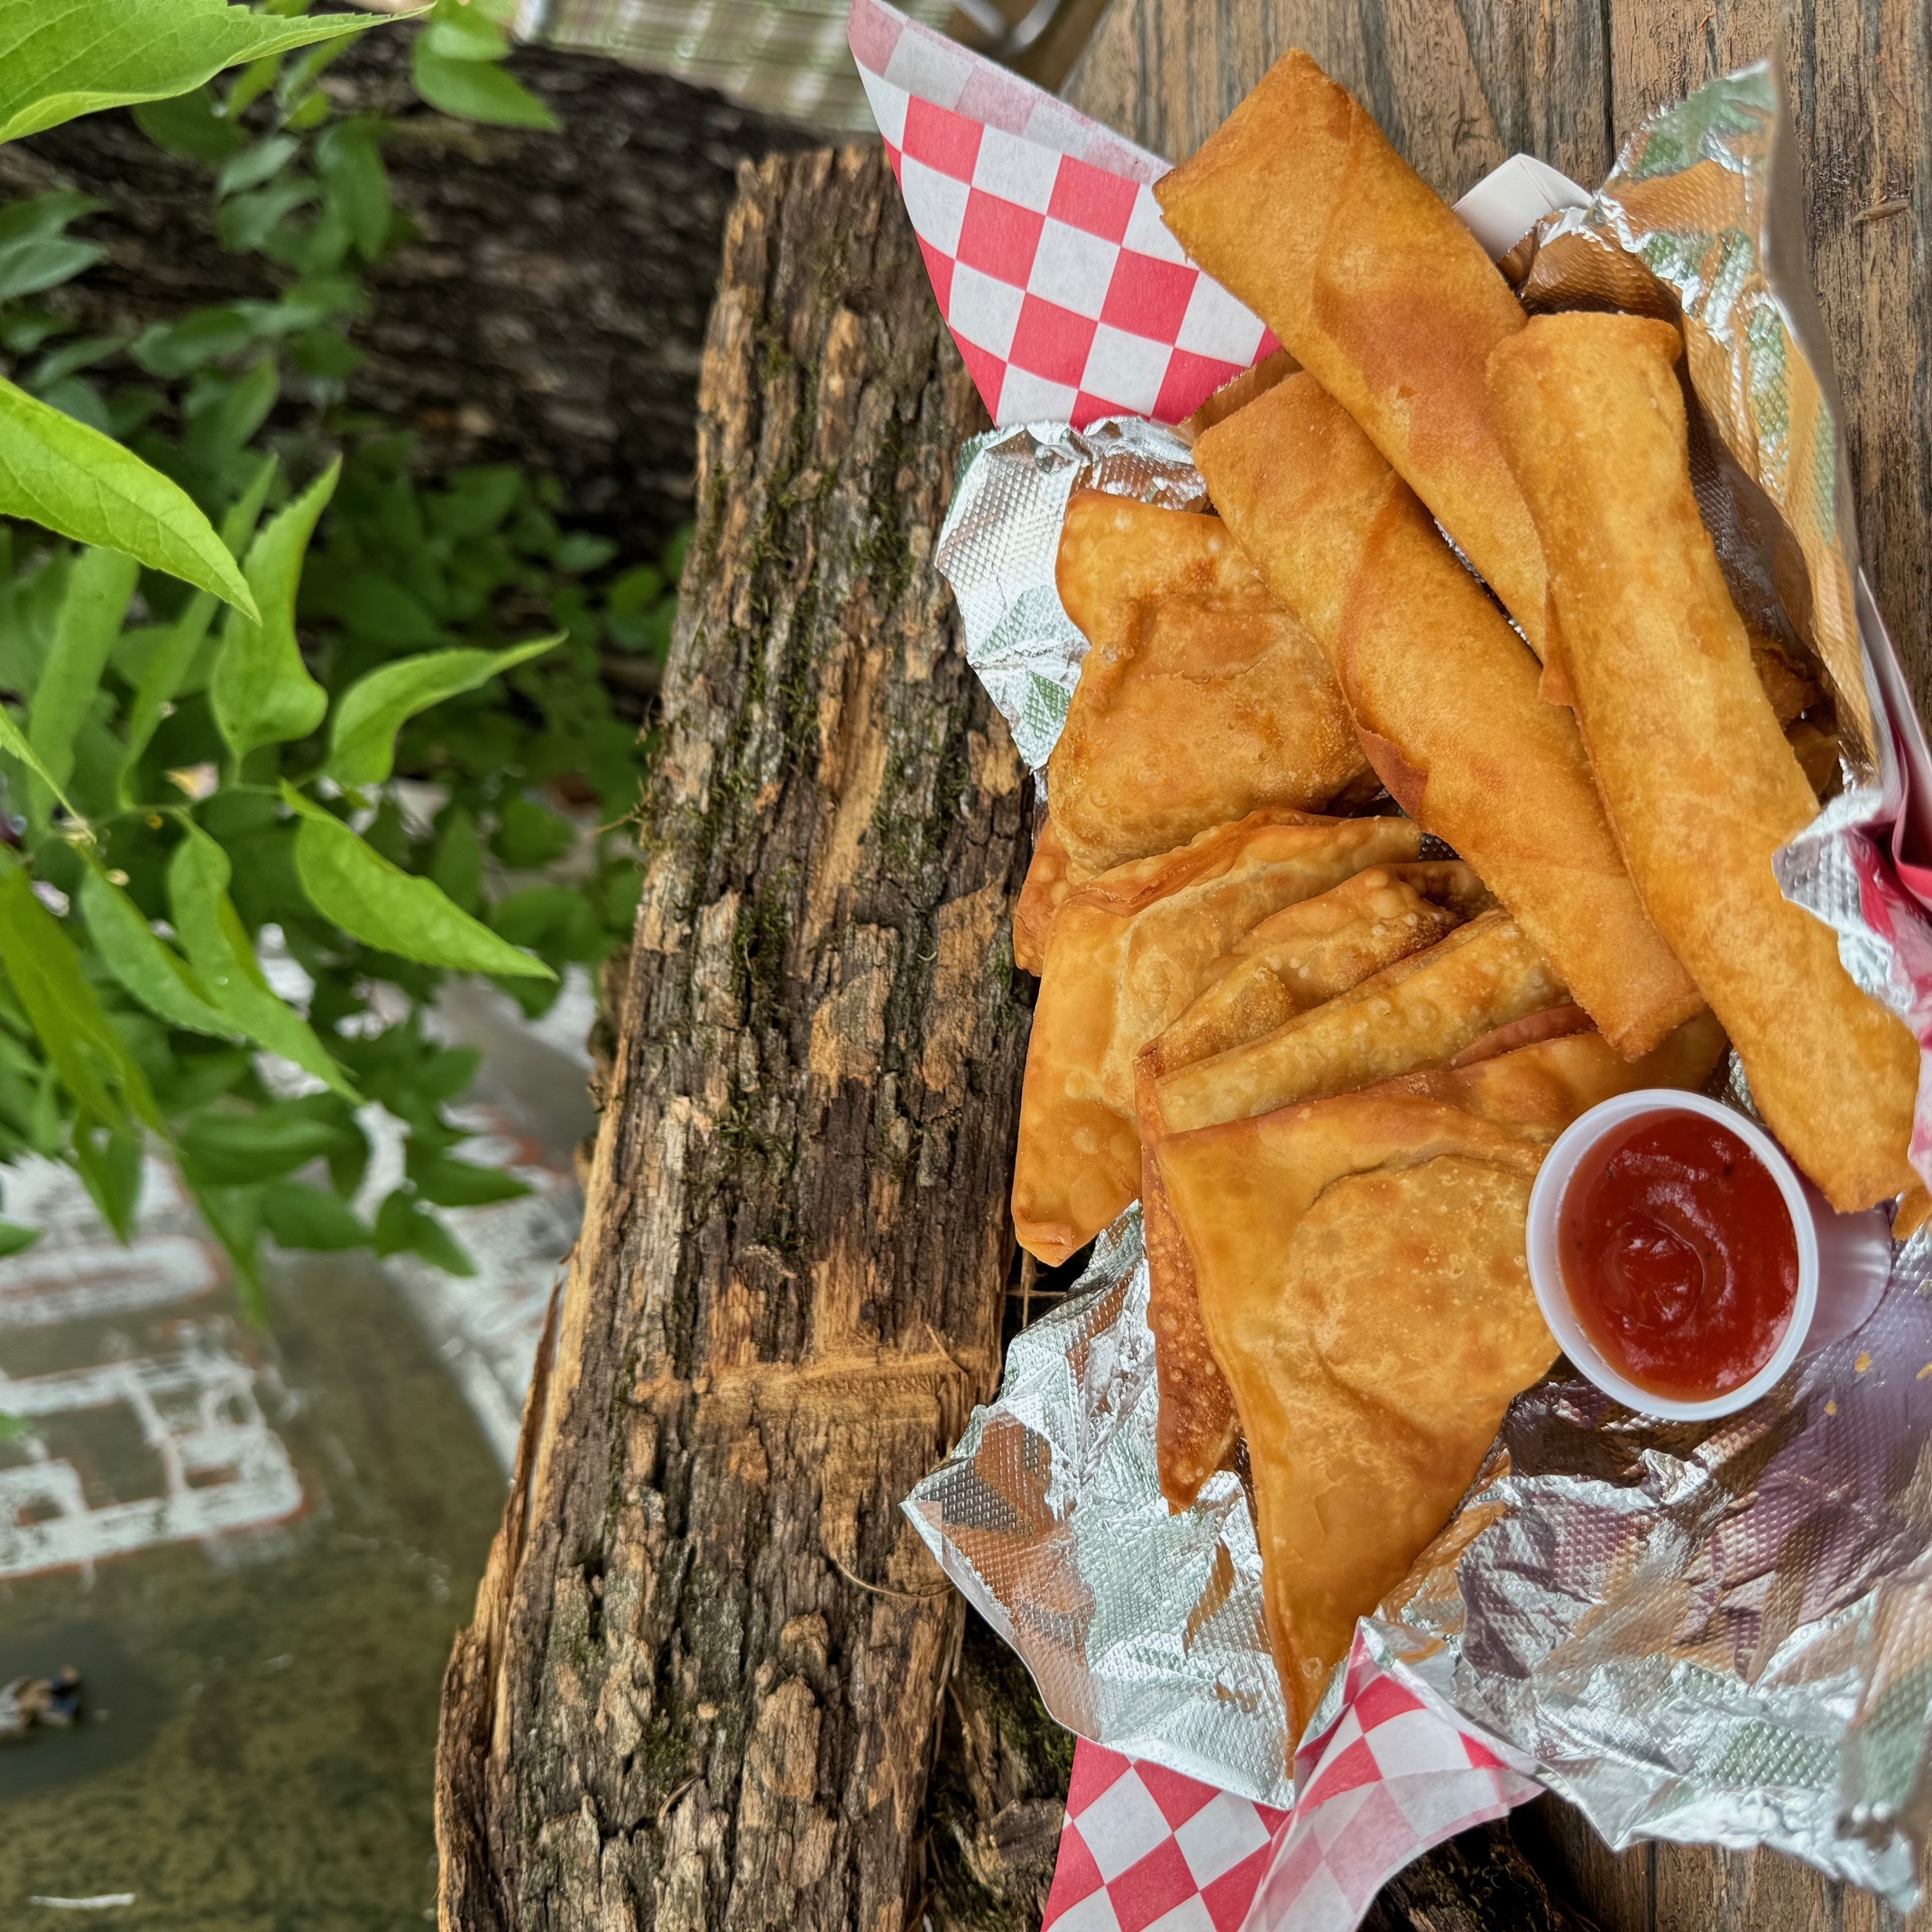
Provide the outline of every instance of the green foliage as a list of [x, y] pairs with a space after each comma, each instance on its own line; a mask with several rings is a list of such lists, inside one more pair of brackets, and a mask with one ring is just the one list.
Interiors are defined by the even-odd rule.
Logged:
[[437, 0], [427, 24], [412, 46], [412, 80], [420, 98], [445, 113], [480, 123], [555, 131], [558, 124], [547, 108], [500, 66], [509, 51], [509, 38], [498, 15], [507, 16], [513, 8], [492, 6], [490, 0]]
[[102, 109], [182, 95], [238, 62], [270, 60], [299, 47], [358, 32], [375, 22], [350, 15], [319, 19], [278, 18], [219, 0], [0, 0], [0, 141], [14, 140]]
[[[447, 973], [483, 973], [539, 1013], [570, 962], [594, 964], [630, 927], [639, 891], [630, 817], [646, 755], [601, 676], [606, 653], [665, 654], [683, 538], [654, 561], [621, 560], [608, 539], [562, 527], [555, 485], [502, 465], [419, 476], [410, 440], [345, 409], [366, 267], [412, 231], [391, 206], [378, 119], [339, 116], [317, 78], [362, 18], [304, 21], [301, 0], [273, 0], [258, 14], [210, 0], [113, 0], [116, 45], [87, 61], [41, 62], [44, 84], [5, 65], [29, 7], [0, 0], [0, 125], [52, 125], [58, 101], [142, 100], [134, 117], [158, 144], [206, 168], [216, 234], [273, 265], [273, 296], [194, 311], [128, 337], [79, 335], [64, 285], [98, 260], [85, 197], [53, 193], [0, 211], [0, 1163], [34, 1152], [68, 1160], [124, 1236], [137, 1215], [143, 1136], [161, 1136], [248, 1296], [260, 1298], [260, 1246], [407, 1252], [460, 1273], [471, 1265], [436, 1211], [510, 1198], [522, 1183], [458, 1157], [465, 1130], [450, 1118], [477, 1057], [437, 1044], [420, 1018]], [[501, 0], [438, 0], [415, 47], [417, 85], [429, 105], [520, 126], [549, 125], [547, 114], [506, 75]], [[404, 1177], [364, 1221], [354, 1209], [371, 1150], [359, 1109], [376, 1103], [404, 1124]], [[273, 926], [312, 990], [293, 1005], [271, 984], [261, 935]], [[99, 27], [110, 0], [36, 0], [35, 17]], [[32, 1237], [0, 1222], [0, 1256]], [[245, 58], [225, 87], [207, 77]]]

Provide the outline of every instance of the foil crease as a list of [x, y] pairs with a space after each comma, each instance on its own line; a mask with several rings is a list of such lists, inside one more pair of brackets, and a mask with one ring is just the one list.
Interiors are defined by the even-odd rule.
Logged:
[[1031, 768], [1043, 768], [1062, 729], [1088, 643], [1059, 602], [1054, 568], [1066, 506], [1075, 488], [1093, 488], [1173, 509], [1199, 510], [1205, 506], [1205, 487], [1183, 441], [1171, 428], [1137, 419], [1104, 419], [1080, 431], [1052, 422], [996, 429], [971, 439], [962, 451], [958, 483], [935, 548], [934, 562], [952, 587], [961, 612], [968, 659], [1011, 730], [1017, 747]]
[[[1748, 1413], [1710, 1425], [1664, 1424], [1627, 1412], [1559, 1366], [1513, 1406], [1489, 1461], [1453, 1520], [1363, 1630], [1376, 1656], [1580, 1808], [1614, 1847], [1650, 1838], [1780, 1849], [1910, 1909], [1932, 1793], [1932, 1237], [1900, 1246], [1884, 1301], [1859, 1333], [1808, 1359]], [[1838, 408], [1804, 262], [1799, 184], [1775, 73], [1761, 66], [1715, 82], [1645, 124], [1591, 205], [1542, 223], [1522, 289], [1532, 308], [1611, 306], [1682, 319], [1694, 403], [1694, 478], [1741, 609], [1823, 667], [1846, 746], [1843, 787], [1776, 861], [1785, 893], [1834, 926], [1851, 977], [1932, 1040], [1932, 933], [1884, 861], [1880, 826], [1899, 810], [1900, 769], [1883, 695], [1904, 686], [1860, 575]], [[1076, 1294], [1013, 1343], [1001, 1394], [905, 1507], [937, 1559], [1027, 1662], [1053, 1716], [1087, 1737], [1277, 1806], [1291, 1801], [1293, 1753], [1263, 1624], [1255, 1533], [1237, 1479], [1222, 1475], [1192, 1512], [1170, 1515], [1155, 1480], [1155, 1391], [1136, 1210], [1104, 1235]], [[970, 655], [1031, 765], [1043, 765], [1063, 720], [1083, 648], [1052, 585], [1061, 520], [1077, 483], [1191, 509], [1206, 505], [1183, 442], [1157, 426], [1117, 420], [1080, 434], [1055, 424], [993, 432], [970, 444], [937, 554], [961, 606]], [[1914, 1160], [1932, 1173], [1923, 1086]], [[1727, 1099], [1751, 1107], [1735, 1056]], [[1314, 1725], [1332, 1717], [1339, 1673]]]

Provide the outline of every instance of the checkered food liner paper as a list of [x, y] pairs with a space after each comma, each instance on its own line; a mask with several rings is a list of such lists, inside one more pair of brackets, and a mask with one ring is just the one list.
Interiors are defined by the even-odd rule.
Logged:
[[[1403, 1590], [1361, 1627], [1387, 1668], [1428, 1688], [1467, 1734], [1533, 1766], [1619, 1847], [1646, 1836], [1780, 1848], [1909, 1906], [1932, 1797], [1932, 1311], [1921, 1299], [1932, 1250], [1923, 1239], [1899, 1250], [1888, 1298], [1860, 1336], [1806, 1362], [1748, 1416], [1701, 1428], [1646, 1422], [1613, 1409], [1580, 1383], [1553, 1380], [1518, 1401], [1489, 1469]], [[1775, 76], [1763, 66], [1717, 81], [1645, 124], [1595, 199], [1543, 223], [1524, 293], [1545, 308], [1617, 297], [1684, 317], [1706, 438], [1697, 484], [1740, 601], [1775, 581], [1771, 553], [1798, 531], [1814, 613], [1789, 622], [1829, 674], [1852, 739], [1841, 792], [1778, 860], [1786, 893], [1835, 926], [1854, 980], [1932, 1040], [1932, 932], [1892, 860], [1908, 783], [1924, 796], [1925, 750], [1891, 647], [1858, 573], [1835, 397], [1788, 241], [1797, 183], [1772, 159], [1789, 135]], [[1170, 1517], [1155, 1482], [1152, 1352], [1131, 1217], [1103, 1241], [1081, 1293], [1014, 1345], [1005, 1389], [906, 1507], [949, 1572], [1026, 1659], [1053, 1712], [1082, 1735], [1265, 1804], [1288, 1805], [1294, 1781], [1259, 1612], [1259, 1575], [1244, 1498], [1228, 1477], [1191, 1513]], [[1014, 424], [970, 444], [936, 556], [961, 602], [969, 653], [1035, 764], [1050, 752], [1083, 648], [1053, 590], [1052, 560], [1067, 496], [1077, 482], [1180, 504], [1200, 501], [1184, 441], [1154, 424]], [[1849, 660], [1828, 632], [1847, 598], [1860, 655]], [[1914, 1160], [1930, 1169], [1924, 1081]]]

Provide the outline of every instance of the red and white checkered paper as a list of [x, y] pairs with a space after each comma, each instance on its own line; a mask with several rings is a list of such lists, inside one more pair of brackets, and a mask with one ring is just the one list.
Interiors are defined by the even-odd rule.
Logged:
[[1297, 1754], [1297, 1806], [1286, 1814], [1082, 1740], [1078, 1743], [1057, 1868], [1043, 1920], [1043, 1932], [1352, 1932], [1385, 1881], [1425, 1849], [1535, 1796], [1539, 1787], [1377, 1663], [1359, 1633], [1348, 1662], [1340, 1716]]
[[936, 299], [996, 425], [1049, 419], [1082, 427], [1103, 416], [1131, 415], [1173, 424], [1278, 345], [1261, 320], [1188, 261], [1162, 222], [1150, 186], [1169, 164], [879, 0], [852, 0], [850, 41], [932, 279]]

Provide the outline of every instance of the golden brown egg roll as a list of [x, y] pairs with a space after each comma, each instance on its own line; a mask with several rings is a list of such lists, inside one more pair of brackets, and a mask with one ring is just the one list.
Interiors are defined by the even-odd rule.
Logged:
[[1152, 1125], [1164, 1136], [1257, 1115], [1293, 1103], [1356, 1090], [1418, 1068], [1439, 1067], [1495, 1027], [1569, 998], [1563, 984], [1518, 925], [1504, 911], [1484, 913], [1424, 951], [1403, 959], [1261, 1038], [1162, 1074], [1151, 1083]]
[[1608, 1038], [1627, 1054], [1645, 1053], [1699, 1007], [1699, 993], [1644, 910], [1623, 862], [1571, 714], [1539, 695], [1536, 662], [1439, 537], [1426, 511], [1340, 409], [1309, 375], [1294, 375], [1199, 438], [1194, 455], [1229, 529], [1332, 656], [1366, 751], [1396, 802], [1471, 864], [1545, 955]]
[[1840, 962], [1835, 933], [1781, 896], [1771, 855], [1815, 816], [1816, 799], [1753, 667], [1750, 638], [1734, 606], [1689, 483], [1686, 411], [1675, 366], [1681, 343], [1671, 325], [1627, 316], [1569, 314], [1540, 318], [1495, 358], [1490, 372], [1511, 453], [1551, 559], [1551, 614], [1597, 781], [1643, 901], [1730, 1035], [1766, 1123], [1838, 1210], [1862, 1210], [1905, 1190], [1919, 1053], [1907, 1027], [1854, 986]]
[[1198, 153], [1155, 185], [1168, 225], [1191, 258], [1266, 321], [1282, 343], [1344, 408], [1454, 538], [1535, 643], [1541, 639], [1545, 576], [1536, 533], [1496, 438], [1483, 375], [1490, 350], [1523, 327], [1523, 310], [1479, 243], [1399, 155], [1359, 105], [1299, 49], [1282, 57]]
[[1203, 974], [1242, 934], [1279, 907], [1323, 891], [1366, 866], [1415, 858], [1421, 835], [1402, 819], [1320, 820], [1284, 812], [1258, 813], [1234, 825], [1213, 829], [1180, 851], [1105, 872], [1068, 896], [1053, 923], [1033, 1024], [1024, 1084], [1013, 1196], [1019, 1243], [1049, 1265], [1065, 1260], [1137, 1197], [1140, 1147], [1135, 1120], [1134, 1061], [1138, 1050], [1189, 1005]]
[[1088, 491], [1071, 500], [1061, 539], [1056, 579], [1063, 604], [1090, 643], [1061, 736], [1047, 764], [1052, 814], [1072, 864], [1091, 873], [1182, 845], [1203, 830], [1274, 805], [1304, 810], [1375, 787], [1327, 657], [1296, 617], [1279, 603], [1219, 520]]
[[1015, 908], [1013, 932], [1015, 964], [1037, 977], [1043, 969], [1049, 934], [1059, 907], [1078, 882], [1070, 876], [1070, 862], [1066, 850], [1050, 816], [1040, 825], [1028, 870]]
[[1230, 1380], [1248, 1450], [1269, 1633], [1298, 1736], [1349, 1643], [1357, 1618], [1373, 1610], [1447, 1522], [1479, 1467], [1513, 1396], [1544, 1373], [1558, 1352], [1534, 1302], [1524, 1256], [1525, 1210], [1534, 1173], [1553, 1137], [1587, 1107], [1637, 1086], [1699, 1086], [1724, 1047], [1720, 1029], [1705, 1014], [1642, 1061], [1627, 1063], [1593, 1031], [1528, 1046], [1462, 1070], [1416, 1073], [1375, 1088], [1166, 1139], [1158, 1156], [1167, 1196], [1197, 1268], [1201, 1310], [1214, 1353]]
[[1162, 1073], [1265, 1035], [1295, 1016], [1355, 986], [1374, 972], [1434, 943], [1491, 902], [1470, 868], [1452, 860], [1367, 869], [1320, 896], [1289, 906], [1261, 923], [1216, 967], [1208, 985], [1183, 1015], [1140, 1052], [1136, 1066], [1136, 1107], [1141, 1121], [1143, 1233], [1150, 1270], [1149, 1320], [1156, 1342], [1158, 1468], [1164, 1494], [1173, 1510], [1191, 1506], [1205, 1480], [1228, 1458], [1237, 1435], [1232, 1399], [1201, 1327], [1187, 1248], [1166, 1207], [1154, 1152], [1161, 1134], [1152, 1089]]

